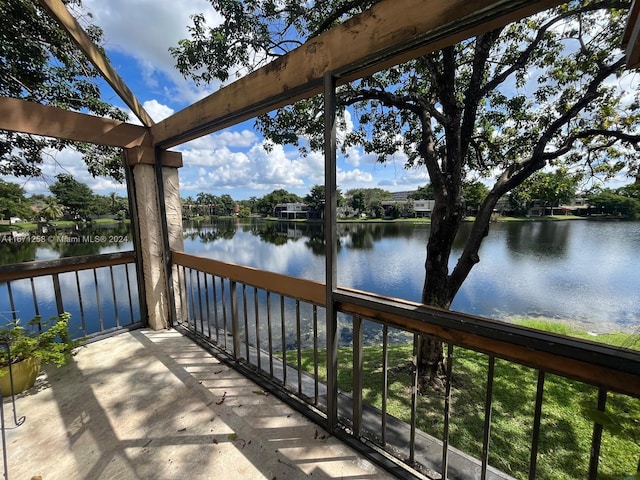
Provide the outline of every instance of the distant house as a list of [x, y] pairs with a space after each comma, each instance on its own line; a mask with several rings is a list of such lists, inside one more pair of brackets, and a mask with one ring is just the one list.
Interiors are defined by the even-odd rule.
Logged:
[[573, 198], [570, 203], [557, 206], [546, 206], [541, 200], [534, 200], [532, 207], [528, 210], [527, 214], [528, 216], [559, 215], [587, 215], [589, 207], [586, 198], [582, 197]]
[[427, 200], [423, 199], [421, 200], [414, 200], [413, 204], [414, 216], [417, 218], [430, 218], [435, 204], [435, 200]]
[[309, 209], [307, 205], [303, 203], [298, 202], [294, 203], [281, 203], [276, 205], [273, 210], [273, 215], [278, 218], [283, 219], [295, 220], [296, 219], [305, 219], [309, 218]]

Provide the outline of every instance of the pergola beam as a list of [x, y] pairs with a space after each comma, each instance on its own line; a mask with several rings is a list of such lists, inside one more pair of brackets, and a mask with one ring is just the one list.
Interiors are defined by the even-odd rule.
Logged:
[[383, 0], [369, 10], [314, 38], [298, 48], [151, 127], [154, 144], [167, 148], [238, 123], [277, 108], [322, 92], [322, 80], [325, 72], [331, 72], [338, 77], [338, 83], [343, 83], [442, 48], [474, 35], [493, 29], [563, 2], [556, 0], [452, 0], [445, 2], [438, 0]]
[[[113, 119], [103, 118], [12, 98], [0, 96], [0, 129], [20, 133], [38, 135], [66, 140], [132, 149], [129, 159], [132, 164], [143, 163], [154, 163], [154, 154], [149, 132], [147, 128]], [[182, 166], [182, 156], [180, 152], [162, 151], [162, 166], [169, 166], [178, 167]]]
[[154, 124], [154, 122], [120, 76], [115, 71], [108, 60], [92, 41], [77, 21], [69, 12], [61, 0], [39, 0], [40, 4], [51, 17], [56, 20], [59, 24], [84, 53], [114, 90], [133, 112], [144, 126], [148, 127]]

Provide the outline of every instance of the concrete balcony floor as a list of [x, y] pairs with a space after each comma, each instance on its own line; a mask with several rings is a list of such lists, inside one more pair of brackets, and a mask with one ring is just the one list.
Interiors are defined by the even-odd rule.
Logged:
[[59, 369], [47, 368], [31, 390], [16, 398], [17, 416], [27, 416], [24, 425], [14, 427], [11, 405], [6, 398], [4, 406], [9, 479], [27, 480], [40, 477], [45, 480], [106, 479], [265, 479], [272, 480], [314, 478], [385, 479], [392, 478], [320, 428], [233, 370], [218, 361], [187, 338], [174, 331], [137, 330], [96, 342], [82, 348], [69, 364]]

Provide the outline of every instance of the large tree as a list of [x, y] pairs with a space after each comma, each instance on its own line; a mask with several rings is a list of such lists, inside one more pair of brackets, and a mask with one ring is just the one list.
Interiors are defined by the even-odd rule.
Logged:
[[[0, 0], [0, 95], [122, 120], [128, 119], [126, 113], [103, 101], [96, 80], [99, 76], [98, 72], [55, 21], [50, 17], [33, 0]], [[0, 175], [40, 176], [42, 161], [53, 151], [72, 146], [82, 153], [89, 170], [93, 175], [108, 175], [120, 180], [124, 179], [119, 150], [108, 147], [45, 138], [8, 132], [0, 132]], [[88, 35], [98, 46], [102, 40], [102, 30], [89, 23], [85, 28]], [[62, 0], [67, 7], [80, 13], [81, 0]]]
[[546, 214], [547, 207], [553, 207], [568, 203], [575, 197], [578, 185], [582, 177], [580, 173], [572, 175], [567, 172], [566, 168], [560, 168], [553, 172], [537, 172], [523, 182], [517, 187], [512, 190], [509, 195], [512, 204], [520, 214], [524, 214], [533, 206], [534, 202], [539, 202], [542, 206], [542, 215]]
[[18, 184], [6, 182], [0, 178], [0, 219], [8, 219], [11, 217], [18, 217], [24, 219], [29, 219], [33, 217], [33, 213], [26, 198], [24, 189]]
[[73, 176], [66, 174], [61, 174], [56, 177], [56, 182], [49, 187], [50, 191], [54, 194], [56, 199], [59, 204], [65, 207], [67, 213], [74, 218], [81, 218], [85, 219], [91, 212], [91, 208], [94, 203], [94, 195], [90, 188], [85, 184], [77, 181]]
[[[338, 108], [350, 111], [355, 127], [343, 136], [342, 147], [361, 146], [367, 152], [377, 154], [380, 162], [401, 151], [406, 155], [408, 168], [427, 168], [435, 201], [427, 250], [422, 302], [448, 309], [473, 266], [480, 261], [479, 248], [489, 229], [491, 213], [501, 197], [550, 163], [604, 178], [626, 168], [630, 175], [638, 171], [638, 89], [625, 78], [625, 59], [620, 47], [629, 4], [626, 0], [576, 1], [467, 40], [339, 88]], [[234, 0], [211, 0], [211, 5], [223, 15], [224, 23], [211, 29], [200, 14], [192, 18], [191, 36], [172, 50], [179, 70], [199, 83], [226, 78], [233, 72], [253, 69], [377, 2], [370, 0], [317, 0], [310, 2], [263, 0], [244, 2]], [[323, 145], [321, 121], [322, 98], [314, 97], [260, 118], [257, 124], [268, 140], [277, 143], [292, 143], [320, 150]], [[449, 267], [453, 243], [464, 215], [463, 186], [466, 180], [480, 176], [494, 181], [480, 206], [465, 246], [453, 269]], [[442, 370], [442, 343], [426, 338], [421, 340], [418, 364], [421, 379], [436, 379]]]

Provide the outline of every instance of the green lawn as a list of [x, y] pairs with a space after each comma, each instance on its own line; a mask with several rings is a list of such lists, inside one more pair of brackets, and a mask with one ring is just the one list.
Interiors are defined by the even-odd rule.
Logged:
[[[546, 375], [539, 449], [537, 479], [556, 480], [586, 478], [589, 464], [589, 452], [594, 423], [587, 416], [596, 407], [597, 388], [554, 375]], [[528, 473], [538, 371], [496, 359], [495, 370], [489, 464], [517, 478], [526, 479]], [[450, 444], [477, 458], [481, 457], [488, 362], [487, 355], [456, 347], [454, 351], [450, 435]], [[636, 471], [640, 457], [640, 400], [610, 393], [607, 400], [607, 412], [619, 425], [617, 434], [604, 430], [598, 479], [621, 480]], [[407, 422], [410, 418], [411, 390], [412, 375], [408, 369], [401, 367], [410, 364], [412, 357], [412, 345], [399, 345], [388, 348], [389, 367], [388, 413]], [[366, 402], [380, 409], [382, 398], [382, 349], [378, 347], [365, 347], [364, 352], [363, 397]], [[419, 397], [418, 412], [418, 428], [438, 438], [442, 438], [444, 401], [442, 392], [433, 391]], [[339, 369], [338, 380], [340, 389], [347, 392], [352, 391], [352, 348], [341, 348], [338, 354]], [[302, 357], [303, 369], [313, 374], [313, 351], [304, 351]], [[321, 351], [319, 373], [321, 380], [326, 379], [325, 354]], [[628, 342], [628, 336], [613, 336], [613, 342]]]

